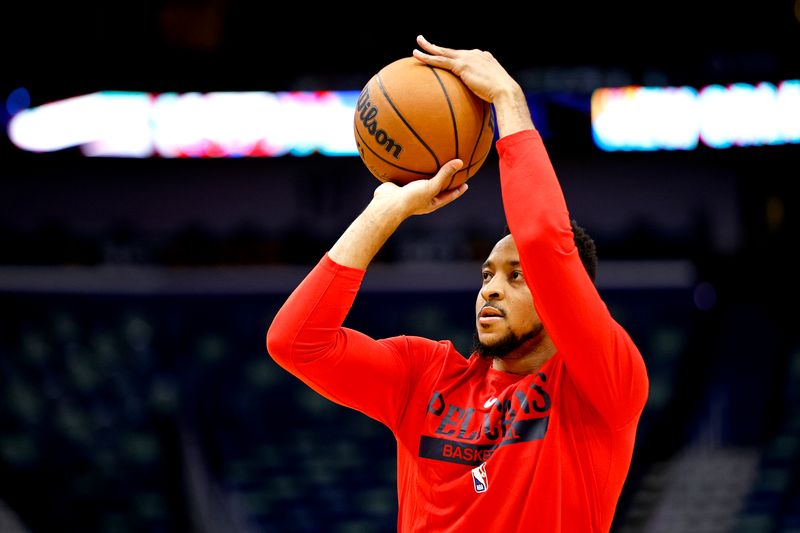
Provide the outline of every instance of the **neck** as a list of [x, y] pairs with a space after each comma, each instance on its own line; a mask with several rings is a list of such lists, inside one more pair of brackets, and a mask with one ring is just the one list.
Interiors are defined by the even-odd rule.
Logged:
[[494, 358], [492, 364], [492, 368], [509, 373], [520, 374], [530, 374], [539, 370], [544, 364], [548, 360], [555, 354], [556, 349], [550, 338], [545, 331], [522, 345], [516, 350], [501, 358]]

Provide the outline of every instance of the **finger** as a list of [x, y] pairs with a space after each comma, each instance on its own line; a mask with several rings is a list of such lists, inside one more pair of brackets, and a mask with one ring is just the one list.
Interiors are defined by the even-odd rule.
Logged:
[[446, 57], [451, 58], [456, 55], [456, 51], [452, 49], [439, 46], [431, 43], [421, 35], [418, 35], [416, 40], [419, 45], [427, 52], [432, 55]]
[[431, 180], [432, 183], [437, 193], [446, 190], [452, 182], [453, 176], [463, 167], [463, 162], [459, 159], [454, 159], [445, 163]]
[[413, 56], [417, 59], [423, 62], [428, 65], [435, 67], [443, 68], [448, 70], [452, 69], [453, 60], [440, 56], [436, 56], [424, 53], [414, 48], [413, 52]]
[[435, 197], [432, 201], [433, 208], [434, 210], [444, 206], [452, 202], [463, 195], [468, 190], [468, 183], [463, 183], [456, 188], [444, 191]]

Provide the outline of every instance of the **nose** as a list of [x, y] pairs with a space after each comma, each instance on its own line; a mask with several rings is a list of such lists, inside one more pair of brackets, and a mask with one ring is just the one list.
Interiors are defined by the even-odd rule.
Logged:
[[504, 296], [504, 292], [501, 280], [499, 275], [495, 275], [489, 282], [482, 286], [480, 293], [482, 297], [485, 301], [498, 300], [502, 300]]

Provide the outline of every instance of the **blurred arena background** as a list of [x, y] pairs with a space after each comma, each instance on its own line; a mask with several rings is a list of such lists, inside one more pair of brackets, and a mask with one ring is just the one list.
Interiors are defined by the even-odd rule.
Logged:
[[[440, 45], [490, 50], [525, 87], [574, 216], [595, 238], [600, 258], [598, 287], [617, 319], [632, 333], [648, 364], [652, 391], [641, 422], [632, 468], [615, 516], [615, 532], [800, 532], [800, 347], [796, 255], [800, 143], [794, 142], [671, 150], [603, 150], [592, 140], [591, 93], [599, 87], [758, 84], [800, 79], [800, 4], [791, 1], [630, 3], [500, 6], [450, 15], [418, 6], [278, 6], [231, 0], [164, 0], [114, 6], [104, 3], [53, 7], [40, 1], [6, 6], [1, 84], [4, 133], [17, 112], [100, 90], [157, 94], [226, 91], [358, 91], [382, 65], [411, 53], [418, 32]], [[265, 352], [264, 334], [281, 302], [366, 203], [376, 183], [357, 157], [287, 154], [274, 157], [86, 157], [77, 146], [46, 152], [22, 150], [3, 134], [0, 197], [0, 530], [4, 532], [387, 532], [396, 530], [395, 441], [380, 423], [325, 401], [275, 365]], [[405, 333], [452, 339], [465, 354], [470, 350], [479, 267], [504, 226], [494, 152], [463, 199], [436, 215], [408, 220], [382, 251], [346, 324], [378, 337]]]

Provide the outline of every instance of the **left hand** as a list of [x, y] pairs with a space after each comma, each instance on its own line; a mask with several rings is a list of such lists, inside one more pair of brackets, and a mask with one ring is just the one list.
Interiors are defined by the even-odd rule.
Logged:
[[399, 209], [404, 219], [411, 216], [431, 213], [450, 203], [462, 195], [469, 186], [465, 183], [453, 189], [445, 189], [451, 181], [454, 174], [463, 166], [463, 162], [457, 158], [444, 164], [433, 178], [413, 181], [401, 186], [387, 181], [376, 188], [373, 202], [380, 203]]

